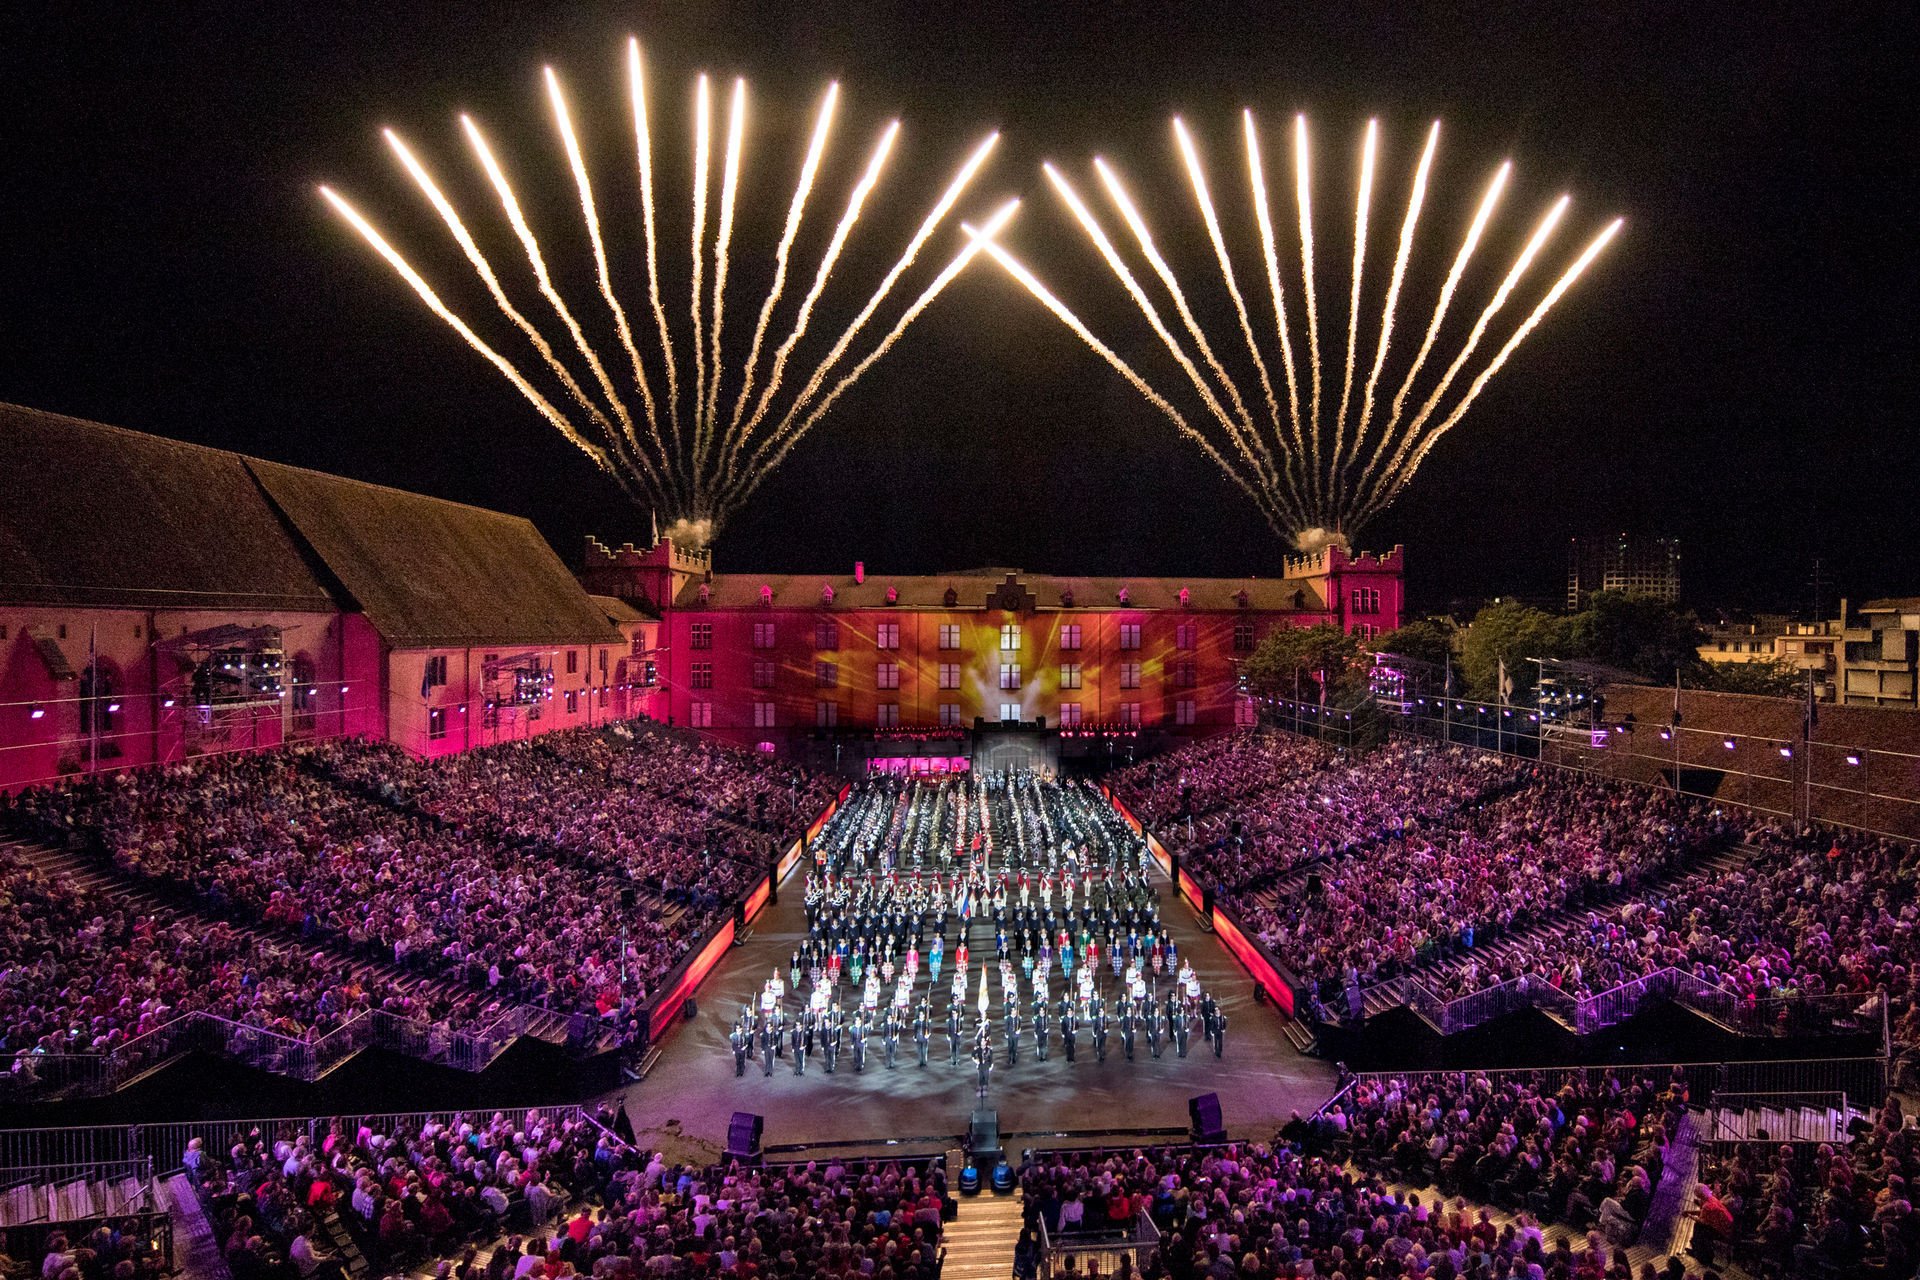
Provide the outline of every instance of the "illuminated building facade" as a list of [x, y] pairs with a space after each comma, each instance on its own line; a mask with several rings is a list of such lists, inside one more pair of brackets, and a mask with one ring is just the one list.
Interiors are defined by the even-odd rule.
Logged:
[[1206, 735], [1250, 719], [1253, 707], [1237, 693], [1238, 664], [1271, 629], [1331, 623], [1365, 638], [1398, 626], [1403, 610], [1403, 551], [1353, 555], [1338, 547], [1288, 560], [1281, 576], [1266, 578], [1075, 577], [998, 568], [913, 576], [869, 573], [861, 563], [845, 576], [717, 574], [708, 558], [663, 543], [648, 550], [589, 541], [582, 576], [589, 590], [634, 601], [662, 614], [658, 706], [674, 721], [736, 742], [782, 748], [820, 737], [953, 744], [952, 755], [963, 755], [970, 734], [1005, 726], [1050, 731], [1068, 739], [1117, 734]]
[[17, 480], [0, 506], [0, 791], [89, 773], [340, 736], [380, 738], [424, 757], [633, 716], [648, 707], [646, 653], [655, 648], [658, 620], [622, 601], [589, 597], [530, 523], [518, 517], [30, 409], [0, 404], [0, 472]]

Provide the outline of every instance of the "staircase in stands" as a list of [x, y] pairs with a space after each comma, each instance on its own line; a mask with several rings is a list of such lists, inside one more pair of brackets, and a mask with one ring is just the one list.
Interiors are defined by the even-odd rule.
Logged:
[[[946, 1224], [943, 1233], [944, 1264], [941, 1273], [942, 1280], [1005, 1280], [1012, 1275], [1015, 1251], [1024, 1220], [1020, 1194], [996, 1194], [984, 1186], [978, 1194], [959, 1199], [955, 1221]], [[950, 1153], [949, 1164], [957, 1167], [959, 1152]]]

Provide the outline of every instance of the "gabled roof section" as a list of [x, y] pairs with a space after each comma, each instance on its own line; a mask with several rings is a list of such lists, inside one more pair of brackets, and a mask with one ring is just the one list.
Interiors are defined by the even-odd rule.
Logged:
[[654, 621], [659, 621], [658, 615], [647, 611], [617, 597], [590, 593], [589, 598], [606, 617], [608, 621], [614, 624]]
[[0, 599], [12, 603], [138, 608], [185, 608], [332, 612], [335, 604], [238, 455], [21, 406], [0, 404]]
[[[1327, 608], [1313, 580], [1273, 578], [1139, 578], [1066, 576], [993, 569], [926, 575], [892, 576], [867, 570], [861, 583], [851, 575], [715, 574], [710, 583], [691, 580], [677, 594], [675, 605], [681, 609], [742, 609], [762, 607], [762, 587], [769, 589], [772, 608], [826, 607], [837, 610], [887, 608], [980, 610], [1003, 598], [1009, 575], [1016, 591], [1031, 593], [1037, 611], [1068, 609], [1114, 609], [1215, 611], [1319, 612]], [[699, 600], [702, 585], [708, 587], [706, 605]], [[825, 603], [826, 587], [832, 587], [831, 605]], [[953, 606], [945, 604], [948, 590], [954, 593]], [[1189, 593], [1184, 605], [1179, 596], [1184, 588]]]
[[409, 648], [496, 644], [618, 643], [622, 638], [527, 519], [276, 463], [249, 460], [263, 489], [391, 646]]

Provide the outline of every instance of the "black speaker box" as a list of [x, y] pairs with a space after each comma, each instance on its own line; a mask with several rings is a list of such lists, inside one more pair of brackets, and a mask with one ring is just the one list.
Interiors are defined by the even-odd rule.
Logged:
[[731, 1118], [728, 1132], [727, 1155], [729, 1159], [756, 1159], [760, 1156], [764, 1119], [761, 1115], [743, 1112], [734, 1112]]
[[1001, 1149], [998, 1131], [997, 1111], [983, 1109], [972, 1112], [969, 1130], [969, 1144], [976, 1167], [989, 1171], [1001, 1156]]
[[1193, 1140], [1200, 1143], [1221, 1143], [1226, 1139], [1218, 1093], [1207, 1093], [1189, 1098], [1189, 1110]]

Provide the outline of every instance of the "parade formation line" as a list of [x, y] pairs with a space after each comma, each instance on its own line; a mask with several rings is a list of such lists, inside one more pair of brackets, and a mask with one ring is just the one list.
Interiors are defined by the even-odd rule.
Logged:
[[[849, 1107], [875, 1137], [960, 1130], [983, 1094], [1007, 1131], [1110, 1130], [1184, 1126], [1191, 1095], [1218, 1092], [1230, 1132], [1269, 1129], [1327, 1096], [1332, 1067], [1296, 1053], [1229, 953], [1182, 908], [1160, 912], [1167, 881], [1123, 818], [1092, 789], [1007, 776], [909, 799], [896, 782], [856, 787], [744, 943], [719, 964], [701, 992], [699, 1014], [671, 1037], [647, 1080], [626, 1099], [637, 1127], [676, 1124], [686, 1134], [723, 1136], [733, 1110], [763, 1114], [769, 1147], [846, 1138]], [[777, 1047], [761, 1036], [769, 992], [782, 1012]], [[744, 1009], [754, 1014], [751, 1047], [734, 1043]], [[1047, 1055], [1040, 1057], [1036, 997], [1045, 1013]], [[943, 917], [939, 971], [934, 972], [933, 925]], [[835, 1018], [841, 1034], [828, 1072], [827, 1045]], [[862, 1043], [856, 1070], [853, 1028], [858, 1018]], [[798, 1072], [792, 1050], [796, 1026], [802, 1043]], [[812, 1049], [806, 1044], [807, 1009], [814, 1014]], [[1074, 1055], [1067, 1056], [1066, 1024], [1074, 1026]], [[1126, 1021], [1132, 1020], [1133, 1056], [1126, 1055]], [[891, 1067], [885, 1029], [894, 1026]]]

